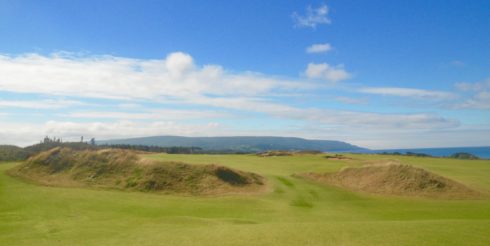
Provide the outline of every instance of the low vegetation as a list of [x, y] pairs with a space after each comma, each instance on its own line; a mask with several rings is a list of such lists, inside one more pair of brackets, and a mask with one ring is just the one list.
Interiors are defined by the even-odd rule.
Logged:
[[102, 149], [112, 148], [115, 149], [123, 149], [139, 151], [158, 153], [179, 154], [186, 154], [201, 153], [203, 149], [196, 147], [180, 147], [176, 146], [172, 147], [162, 147], [156, 146], [140, 145], [118, 144], [103, 144], [101, 145], [97, 145], [97, 148]]
[[460, 153], [456, 153], [450, 156], [450, 158], [458, 159], [469, 160], [478, 160], [479, 158], [479, 157], [472, 154], [463, 152], [458, 152]]
[[428, 154], [423, 153], [409, 152], [402, 153], [398, 152], [382, 152], [378, 154], [385, 155], [401, 155], [406, 156], [423, 157], [434, 157]]
[[0, 145], [0, 162], [5, 161], [19, 161], [24, 160], [28, 157], [29, 153], [25, 150], [22, 148], [16, 146], [8, 145]]
[[79, 150], [96, 149], [97, 147], [94, 143], [90, 144], [82, 141], [78, 142], [63, 142], [61, 138], [53, 138], [45, 137], [43, 140], [36, 144], [25, 147], [24, 150], [28, 152], [29, 156], [33, 156], [41, 152], [50, 150], [57, 147], [63, 147], [70, 148], [75, 150]]
[[83, 186], [127, 190], [175, 193], [186, 194], [203, 194], [207, 195], [214, 194], [247, 193], [261, 191], [264, 187], [264, 179], [259, 175], [236, 170], [222, 166], [212, 165], [191, 165], [179, 162], [162, 162], [144, 159], [132, 151], [116, 149], [90, 150], [75, 150], [68, 148], [58, 147], [32, 157], [23, 164], [12, 170], [11, 174], [45, 185], [58, 186], [79, 187]]
[[[380, 155], [386, 155], [405, 156], [424, 157], [439, 158], [441, 157], [439, 157], [433, 156], [428, 154], [412, 152], [407, 152], [403, 153], [397, 152], [381, 152]], [[464, 152], [458, 152], [451, 155], [443, 157], [441, 158], [450, 158], [468, 160], [477, 160], [481, 159], [477, 156], [473, 154]]]

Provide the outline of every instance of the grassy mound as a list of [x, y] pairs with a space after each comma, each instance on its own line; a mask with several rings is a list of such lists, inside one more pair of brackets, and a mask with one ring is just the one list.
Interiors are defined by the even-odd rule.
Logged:
[[325, 158], [331, 160], [351, 160], [352, 158], [339, 154], [335, 154], [333, 155], [326, 155]]
[[423, 169], [401, 164], [390, 164], [386, 165], [369, 165], [358, 168], [346, 168], [336, 173], [328, 173], [324, 174], [312, 173], [306, 173], [299, 176], [319, 182], [344, 188], [351, 190], [372, 193], [405, 196], [416, 196], [446, 198], [477, 198], [480, 194], [455, 181], [446, 178], [427, 171]]
[[28, 159], [25, 163], [10, 171], [12, 175], [22, 177], [29, 180], [46, 185], [63, 186], [73, 186], [78, 187], [83, 186], [120, 189], [126, 190], [149, 191], [188, 194], [222, 194], [255, 192], [261, 190], [264, 185], [264, 179], [259, 175], [240, 171], [216, 165], [192, 165], [176, 162], [160, 162], [145, 159], [131, 151], [118, 149], [90, 150], [77, 151], [69, 148], [56, 148], [41, 153]]
[[291, 151], [277, 150], [270, 150], [272, 151], [267, 151], [255, 154], [260, 157], [286, 156], [290, 156], [307, 155], [311, 155], [322, 154], [322, 152], [321, 151], [311, 150]]
[[282, 156], [293, 156], [294, 154], [293, 152], [289, 151], [268, 151], [264, 152], [258, 153], [256, 155], [260, 157], [265, 157]]

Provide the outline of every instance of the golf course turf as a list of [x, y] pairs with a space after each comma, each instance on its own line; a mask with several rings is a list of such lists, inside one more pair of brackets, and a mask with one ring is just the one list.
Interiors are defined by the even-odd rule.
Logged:
[[[254, 155], [182, 155], [154, 154], [143, 156], [152, 160], [203, 165], [214, 164], [242, 171], [256, 173], [266, 178], [269, 192], [257, 194], [200, 196], [159, 194], [147, 192], [92, 188], [69, 188], [37, 185], [32, 182], [8, 175], [6, 171], [22, 163], [0, 163], [0, 245], [490, 245], [490, 160], [463, 160], [398, 156], [349, 154], [344, 160], [325, 158], [323, 154], [261, 157]], [[479, 199], [449, 199], [377, 195], [349, 191], [338, 187], [325, 185], [292, 176], [301, 173], [316, 172], [320, 173], [335, 172], [347, 166], [359, 167], [367, 163], [394, 161], [421, 168], [456, 181], [483, 194]]]

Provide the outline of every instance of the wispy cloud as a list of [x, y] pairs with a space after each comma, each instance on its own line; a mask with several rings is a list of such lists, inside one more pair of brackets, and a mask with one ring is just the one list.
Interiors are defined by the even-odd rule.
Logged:
[[66, 100], [10, 100], [0, 100], [0, 108], [16, 108], [39, 109], [57, 109], [69, 107], [73, 106], [88, 105], [80, 101]]
[[460, 82], [455, 84], [455, 87], [460, 90], [463, 91], [475, 91], [479, 92], [487, 90], [490, 90], [490, 78], [489, 78], [479, 82], [472, 83], [466, 82]]
[[332, 46], [328, 43], [324, 43], [320, 44], [314, 44], [308, 47], [307, 46], [306, 52], [311, 54], [316, 53], [325, 53], [331, 50], [332, 48]]
[[293, 13], [292, 16], [294, 22], [294, 26], [297, 27], [315, 28], [319, 25], [324, 24], [328, 24], [332, 23], [328, 16], [329, 10], [328, 6], [325, 4], [323, 4], [316, 8], [309, 6], [306, 9], [306, 13], [303, 15], [301, 15], [296, 12]]
[[478, 109], [489, 110], [490, 108], [490, 92], [488, 91], [483, 91], [477, 93], [471, 98], [461, 103], [456, 105], [455, 108], [460, 109]]
[[276, 103], [261, 99], [253, 98], [203, 98], [196, 99], [198, 103], [213, 106], [217, 106], [230, 109], [253, 111], [267, 114], [274, 117], [285, 119], [307, 121], [319, 125], [327, 125], [335, 127], [341, 126], [346, 127], [361, 127], [374, 129], [379, 128], [387, 130], [414, 129], [431, 129], [450, 128], [459, 126], [459, 121], [439, 116], [437, 114], [425, 113], [397, 114], [389, 114], [360, 112], [340, 110], [315, 108], [302, 108]]
[[345, 70], [343, 65], [332, 66], [326, 63], [318, 63], [320, 64], [313, 63], [309, 63], [306, 69], [305, 73], [308, 78], [318, 79], [322, 79], [334, 82], [345, 80], [351, 77], [351, 75]]
[[465, 67], [466, 65], [466, 63], [462, 61], [458, 60], [454, 60], [449, 63], [449, 64], [454, 67]]
[[411, 88], [389, 87], [376, 87], [372, 88], [363, 88], [358, 91], [362, 93], [381, 95], [388, 96], [406, 97], [421, 98], [437, 99], [438, 100], [455, 98], [455, 94], [451, 93], [451, 92], [427, 90]]
[[481, 109], [485, 110], [490, 109], [490, 78], [479, 82], [473, 83], [463, 82], [455, 84], [455, 87], [463, 93], [467, 94], [467, 99], [463, 102], [456, 104], [454, 107], [458, 109]]
[[442, 117], [435, 114], [422, 113], [406, 114], [387, 114], [346, 111], [314, 109], [302, 109], [296, 111], [286, 112], [282, 112], [278, 115], [301, 119], [305, 119], [310, 121], [332, 126], [339, 126], [343, 127], [347, 126], [351, 129], [359, 127], [376, 131], [398, 131], [402, 129], [405, 130], [423, 130], [447, 128], [454, 128], [460, 125], [459, 121]]
[[157, 110], [145, 110], [142, 112], [130, 112], [108, 111], [87, 111], [73, 112], [62, 115], [65, 117], [74, 118], [97, 119], [107, 119], [130, 120], [174, 120], [203, 119], [215, 119], [217, 118], [222, 119], [230, 117], [230, 115], [226, 113], [214, 111], [206, 110], [188, 110], [166, 109], [159, 109]]
[[143, 106], [139, 104], [133, 103], [122, 103], [118, 105], [117, 104], [118, 108], [123, 109], [135, 109], [142, 108]]
[[337, 96], [336, 98], [335, 96], [335, 100], [346, 104], [361, 105], [367, 104], [368, 100], [365, 98], [357, 98], [341, 96]]

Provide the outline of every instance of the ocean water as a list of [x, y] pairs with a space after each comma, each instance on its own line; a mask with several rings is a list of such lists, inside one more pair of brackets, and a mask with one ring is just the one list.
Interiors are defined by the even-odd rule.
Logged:
[[484, 159], [490, 159], [490, 146], [486, 147], [463, 147], [441, 148], [430, 148], [408, 149], [397, 149], [379, 150], [375, 150], [369, 151], [370, 153], [393, 152], [397, 152], [404, 153], [408, 152], [421, 153], [439, 157], [449, 156], [455, 153], [462, 152], [470, 153]]

